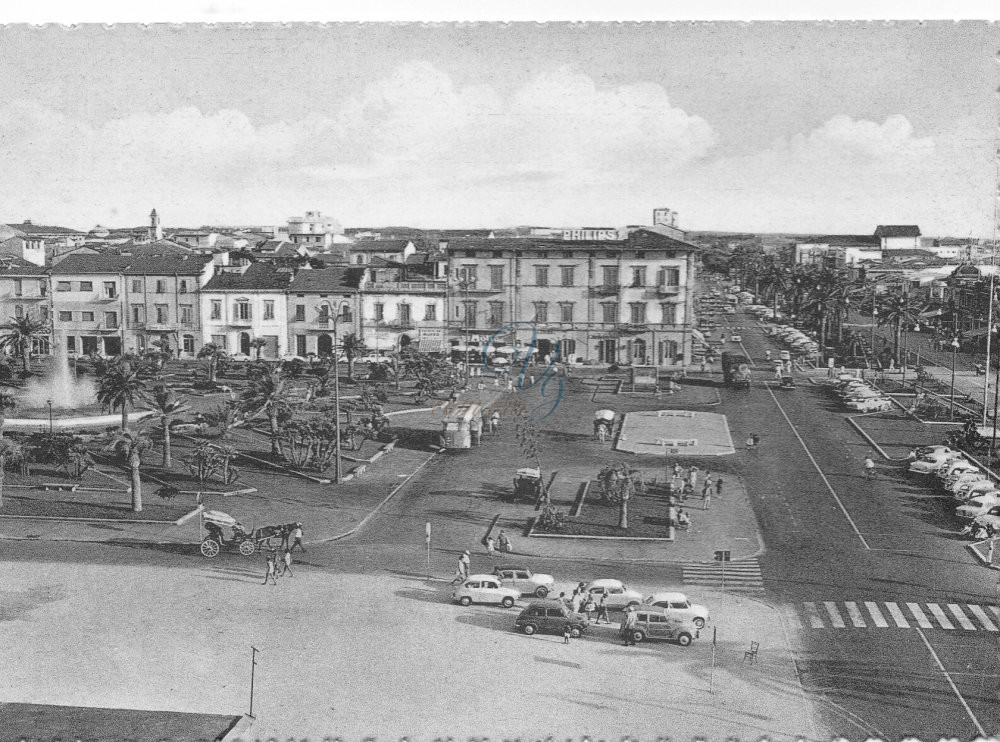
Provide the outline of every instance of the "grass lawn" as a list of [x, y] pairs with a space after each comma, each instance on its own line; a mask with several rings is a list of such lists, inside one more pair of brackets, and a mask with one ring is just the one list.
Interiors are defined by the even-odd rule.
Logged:
[[125, 492], [64, 492], [5, 488], [0, 516], [34, 516], [128, 520], [153, 520], [174, 521], [195, 508], [194, 497], [180, 497], [165, 501], [154, 494], [158, 486], [143, 486], [143, 510], [136, 514], [131, 508], [131, 496]]
[[[620, 507], [619, 503], [606, 503], [601, 500], [599, 483], [592, 480], [585, 503], [579, 516], [566, 518], [567, 528], [560, 533], [564, 535], [646, 538], [666, 538], [668, 534], [668, 523], [667, 514], [668, 500], [665, 491], [660, 488], [655, 488], [643, 495], [635, 495], [628, 501], [629, 529], [618, 528]], [[570, 511], [571, 503], [554, 503], [560, 510]]]

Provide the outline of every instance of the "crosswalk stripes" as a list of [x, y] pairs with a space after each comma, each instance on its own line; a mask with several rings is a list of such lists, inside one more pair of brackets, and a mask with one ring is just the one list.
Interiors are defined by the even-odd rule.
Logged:
[[785, 613], [790, 622], [799, 629], [906, 629], [910, 628], [1000, 632], [1000, 607], [989, 605], [942, 603], [931, 602], [925, 603], [908, 602], [901, 604], [894, 602], [860, 601], [807, 601], [788, 608]]
[[747, 559], [738, 561], [729, 562], [724, 565], [718, 562], [700, 563], [690, 563], [683, 565], [683, 581], [685, 585], [722, 588], [724, 583], [725, 590], [747, 590], [760, 591], [764, 589], [762, 573], [757, 559]]

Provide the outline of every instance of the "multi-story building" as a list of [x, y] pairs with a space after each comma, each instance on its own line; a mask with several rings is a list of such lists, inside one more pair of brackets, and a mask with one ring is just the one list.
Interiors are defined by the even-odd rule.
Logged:
[[269, 359], [278, 359], [288, 354], [289, 331], [287, 317], [288, 291], [295, 270], [266, 262], [244, 263], [240, 265], [216, 266], [215, 273], [201, 290], [202, 343], [214, 343], [231, 354], [240, 354], [251, 357], [258, 356], [250, 342], [259, 338], [265, 340], [260, 356]]
[[[69, 255], [51, 269], [53, 317], [56, 341], [63, 343], [69, 352], [117, 355], [126, 350], [140, 353], [152, 348], [155, 341], [160, 348], [189, 357], [196, 353], [200, 336], [200, 311], [198, 291], [213, 275], [213, 257], [199, 255]], [[221, 254], [218, 259], [223, 262], [227, 256]]]
[[366, 240], [358, 242], [350, 246], [350, 262], [357, 265], [366, 265], [378, 260], [389, 261], [404, 263], [408, 258], [416, 253], [416, 248], [412, 240]]
[[447, 288], [447, 256], [443, 254], [431, 256], [422, 253], [409, 256], [404, 262], [375, 258], [367, 268], [367, 280], [360, 286], [360, 322], [359, 331], [368, 346], [377, 351], [392, 351], [416, 343], [418, 348], [425, 351], [445, 351], [445, 312]]
[[337, 342], [349, 333], [360, 333], [359, 316], [359, 291], [367, 280], [366, 268], [336, 266], [316, 270], [300, 270], [293, 278], [288, 288], [287, 304], [288, 330], [288, 346], [293, 355], [304, 358], [312, 354], [323, 356], [331, 354], [335, 345], [334, 330], [334, 318], [338, 317], [336, 329], [338, 335]]
[[33, 339], [32, 353], [38, 355], [48, 355], [51, 351], [51, 328], [48, 283], [49, 279], [43, 268], [20, 258], [4, 255], [0, 259], [0, 325], [4, 330], [9, 329], [14, 318], [31, 317], [45, 323], [45, 330]]
[[587, 362], [671, 365], [691, 362], [692, 294], [697, 247], [649, 229], [636, 229], [624, 240], [583, 242], [533, 239], [453, 240], [447, 244], [450, 277], [447, 307], [448, 340], [456, 346], [480, 347], [494, 333], [510, 322], [520, 323], [502, 337], [503, 343], [523, 347], [530, 343], [533, 329], [537, 332], [536, 352], [542, 356], [558, 352], [559, 357]]
[[874, 235], [883, 250], [904, 249], [919, 249], [921, 245], [919, 225], [878, 225]]

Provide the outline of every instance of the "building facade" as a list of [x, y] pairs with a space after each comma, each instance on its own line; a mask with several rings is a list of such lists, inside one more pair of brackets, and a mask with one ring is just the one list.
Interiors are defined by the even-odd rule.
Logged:
[[201, 293], [202, 342], [215, 344], [231, 354], [256, 358], [258, 353], [252, 342], [258, 338], [264, 341], [259, 356], [266, 359], [279, 359], [288, 354], [289, 328], [287, 316], [288, 290], [294, 274], [294, 270], [263, 262], [215, 267], [215, 273], [205, 285]]
[[49, 279], [43, 268], [19, 258], [3, 255], [0, 258], [0, 325], [5, 330], [10, 329], [14, 320], [23, 317], [29, 317], [44, 323], [44, 331], [33, 339], [32, 353], [36, 355], [48, 355], [51, 351], [51, 326], [49, 284]]
[[288, 288], [286, 314], [288, 318], [288, 346], [292, 355], [303, 358], [313, 355], [322, 357], [332, 354], [334, 349], [348, 333], [360, 334], [359, 313], [359, 291], [366, 279], [366, 270], [362, 268], [341, 266], [313, 270], [307, 269], [297, 271]]

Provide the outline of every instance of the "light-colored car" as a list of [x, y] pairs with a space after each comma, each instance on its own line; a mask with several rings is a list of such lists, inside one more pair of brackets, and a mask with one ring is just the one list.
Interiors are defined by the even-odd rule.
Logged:
[[984, 526], [990, 525], [995, 531], [1000, 531], [1000, 505], [989, 508], [987, 512], [974, 518], [974, 523]]
[[944, 482], [944, 488], [950, 492], [954, 492], [963, 485], [972, 485], [978, 483], [989, 481], [989, 477], [982, 471], [976, 470], [963, 471], [951, 477]]
[[849, 395], [842, 397], [842, 401], [845, 403], [855, 402], [868, 399], [878, 399], [883, 398], [883, 394], [877, 390], [873, 389], [856, 389]]
[[864, 399], [848, 401], [846, 405], [849, 409], [861, 412], [883, 412], [892, 409], [893, 403], [889, 398], [883, 397], [869, 397]]
[[963, 457], [956, 457], [940, 466], [936, 472], [937, 477], [944, 481], [948, 480], [951, 476], [964, 471], [978, 471], [978, 467], [973, 463]]
[[597, 579], [585, 584], [585, 592], [593, 597], [594, 601], [599, 604], [602, 596], [606, 594], [605, 605], [610, 608], [622, 608], [628, 605], [637, 605], [643, 601], [643, 594], [629, 588], [620, 581], [615, 579]]
[[472, 575], [453, 591], [453, 600], [466, 607], [472, 603], [481, 603], [498, 604], [508, 608], [513, 606], [520, 595], [516, 589], [505, 587], [497, 577], [492, 575], [479, 574]]
[[971, 519], [976, 518], [987, 513], [1000, 505], [1000, 490], [997, 494], [989, 495], [986, 494], [972, 498], [958, 506], [955, 511], [957, 516], [964, 519]]
[[391, 364], [393, 360], [389, 357], [384, 355], [373, 353], [369, 353], [356, 359], [358, 362], [375, 364], [380, 363], [386, 363]]
[[742, 342], [742, 338], [740, 334], [735, 334], [730, 337], [730, 341], [735, 343], [739, 343]]
[[533, 572], [526, 567], [517, 565], [499, 565], [493, 568], [494, 576], [499, 577], [505, 587], [512, 588], [519, 591], [521, 596], [532, 595], [539, 598], [545, 598], [551, 591], [555, 580], [551, 575]]
[[636, 643], [651, 639], [662, 639], [674, 641], [685, 648], [692, 643], [693, 639], [699, 636], [699, 628], [691, 620], [671, 614], [665, 610], [642, 606], [635, 611], [635, 624], [630, 637]]
[[698, 629], [702, 629], [709, 620], [709, 611], [706, 606], [692, 603], [683, 592], [658, 592], [649, 596], [643, 601], [643, 605], [662, 609], [664, 613], [674, 617], [692, 621]]
[[978, 482], [961, 486], [952, 493], [955, 498], [960, 501], [966, 501], [972, 498], [983, 496], [995, 492], [1000, 492], [1000, 488], [997, 483], [991, 480]]
[[918, 455], [927, 455], [939, 453], [961, 453], [945, 445], [933, 445], [931, 446], [926, 446], [918, 448], [917, 451]]
[[939, 467], [957, 458], [962, 457], [960, 453], [953, 451], [928, 454], [911, 463], [908, 469], [909, 472], [917, 474], [935, 474]]

